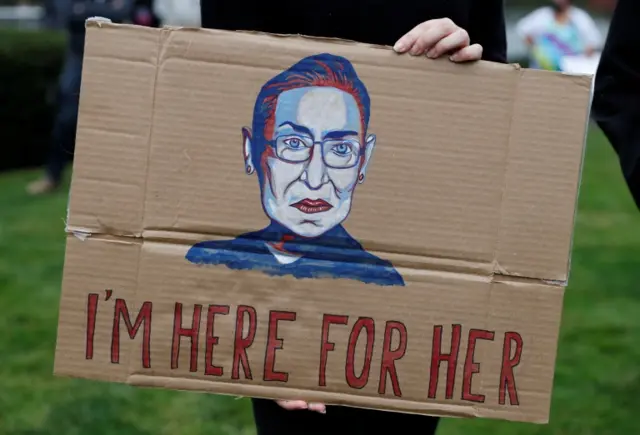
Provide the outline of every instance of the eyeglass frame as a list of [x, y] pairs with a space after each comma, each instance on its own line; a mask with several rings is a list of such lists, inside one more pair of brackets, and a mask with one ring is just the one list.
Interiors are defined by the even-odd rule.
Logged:
[[[338, 139], [327, 139], [320, 141], [311, 140], [311, 146], [305, 148], [310, 149], [310, 154], [308, 159], [301, 161], [295, 161], [289, 160], [278, 155], [277, 140], [281, 137], [296, 137], [302, 140], [304, 137], [294, 134], [282, 134], [271, 140], [267, 140], [266, 142], [275, 152], [275, 156], [281, 161], [291, 164], [297, 164], [306, 163], [310, 161], [313, 155], [314, 150], [317, 144], [322, 148], [327, 141], [335, 141]], [[366, 146], [364, 146], [358, 141], [352, 141], [357, 143], [359, 147], [359, 150], [356, 156], [356, 160], [352, 165], [345, 167], [338, 167], [328, 164], [326, 161], [324, 152], [321, 152], [321, 155], [323, 163], [326, 167], [339, 170], [344, 169], [351, 169], [357, 166], [364, 153]]]

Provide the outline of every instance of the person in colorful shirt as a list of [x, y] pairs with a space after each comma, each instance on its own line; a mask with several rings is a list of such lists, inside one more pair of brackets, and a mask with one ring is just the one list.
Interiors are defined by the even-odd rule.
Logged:
[[530, 67], [540, 69], [558, 71], [562, 70], [562, 59], [566, 56], [591, 56], [602, 46], [602, 36], [594, 21], [586, 11], [572, 5], [571, 0], [551, 0], [551, 4], [533, 11], [520, 20], [516, 28], [517, 33], [525, 40], [530, 50]]

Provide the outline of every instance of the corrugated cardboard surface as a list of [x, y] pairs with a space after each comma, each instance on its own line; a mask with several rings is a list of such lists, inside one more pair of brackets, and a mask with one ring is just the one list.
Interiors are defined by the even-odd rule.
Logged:
[[[564, 289], [568, 276], [573, 226], [592, 79], [483, 62], [462, 65], [397, 55], [391, 49], [341, 41], [190, 29], [154, 29], [89, 22], [88, 27], [75, 162], [68, 220], [68, 239], [55, 368], [57, 374], [153, 386], [262, 397], [302, 399], [407, 412], [545, 422], [548, 417]], [[322, 52], [348, 58], [371, 96], [370, 131], [378, 138], [363, 183], [356, 188], [351, 211], [343, 226], [368, 252], [390, 261], [406, 285], [384, 286], [347, 279], [270, 276], [258, 270], [237, 270], [222, 266], [197, 266], [184, 258], [193, 243], [234, 237], [267, 227], [257, 176], [245, 173], [241, 128], [251, 125], [254, 104], [264, 82], [305, 57]], [[405, 351], [392, 370], [383, 370], [383, 360], [401, 345]], [[236, 343], [250, 336], [244, 361]], [[438, 352], [449, 354], [454, 348], [454, 358], [438, 363]], [[186, 329], [198, 326], [197, 334], [189, 336]]]

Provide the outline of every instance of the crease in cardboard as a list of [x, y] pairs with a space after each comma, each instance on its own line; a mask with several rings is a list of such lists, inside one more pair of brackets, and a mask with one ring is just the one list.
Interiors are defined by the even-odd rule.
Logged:
[[[161, 70], [160, 65], [164, 53], [167, 34], [164, 30], [158, 33], [157, 50], [158, 50], [153, 81], [154, 79], [153, 90], [151, 100], [151, 114], [147, 144], [147, 155], [145, 167], [145, 180], [141, 203], [142, 211], [140, 221], [140, 229], [141, 247], [138, 251], [137, 256], [137, 275], [135, 279], [134, 302], [135, 310], [141, 305], [139, 295], [142, 272], [141, 264], [142, 260], [142, 245], [144, 242], [142, 235], [146, 214], [147, 198], [150, 174], [151, 149], [153, 144], [153, 136], [157, 109], [156, 104], [157, 94], [158, 78]], [[134, 356], [135, 346], [130, 344], [128, 348], [128, 371], [132, 372], [137, 364]]]
[[84, 241], [92, 235], [92, 231], [86, 228], [77, 228], [75, 229], [67, 229], [67, 233], [68, 232], [72, 233], [75, 237], [82, 241]]
[[[451, 258], [428, 255], [402, 254], [392, 251], [369, 249], [367, 250], [376, 255], [386, 257], [392, 260], [396, 268], [407, 274], [430, 276], [435, 273], [458, 277], [467, 280], [479, 280], [489, 282], [515, 282], [547, 284], [554, 286], [566, 286], [566, 280], [553, 280], [536, 277], [510, 274], [500, 270], [491, 269], [495, 262], [482, 262], [467, 260], [460, 258]], [[144, 243], [163, 244], [180, 247], [180, 258], [187, 247], [192, 244], [190, 239], [166, 237], [146, 237], [142, 235], [119, 234], [113, 229], [100, 232], [93, 231], [87, 228], [69, 227], [67, 231], [82, 237], [81, 241], [90, 236], [97, 241], [115, 242], [119, 240], [124, 243]], [[405, 259], [398, 259], [400, 255]]]
[[511, 92], [513, 102], [510, 114], [508, 127], [507, 144], [504, 156], [502, 167], [504, 171], [502, 177], [500, 204], [499, 208], [497, 229], [494, 238], [495, 239], [493, 253], [494, 274], [499, 273], [502, 275], [517, 275], [513, 274], [500, 264], [498, 257], [502, 243], [502, 233], [504, 220], [505, 206], [505, 199], [508, 187], [508, 181], [510, 156], [513, 146], [513, 130], [514, 118], [517, 114], [516, 107], [518, 103], [518, 98], [520, 86], [524, 75], [524, 70], [518, 68], [516, 77], [514, 80], [514, 87]]

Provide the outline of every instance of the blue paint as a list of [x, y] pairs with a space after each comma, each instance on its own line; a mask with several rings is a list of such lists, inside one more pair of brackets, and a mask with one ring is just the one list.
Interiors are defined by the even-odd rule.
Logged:
[[404, 286], [403, 278], [388, 261], [381, 259], [368, 252], [339, 225], [318, 238], [305, 240], [298, 237], [291, 241], [282, 243], [282, 247], [289, 252], [301, 254], [301, 258], [290, 264], [280, 264], [268, 249], [265, 242], [283, 240], [283, 236], [291, 233], [279, 224], [275, 222], [263, 230], [244, 234], [232, 240], [214, 241], [207, 241], [196, 244], [188, 252], [186, 257], [191, 263], [211, 265], [225, 265], [231, 269], [240, 270], [258, 270], [273, 276], [291, 275], [297, 278], [341, 278], [357, 280], [366, 283], [395, 286]]
[[375, 136], [367, 131], [370, 113], [370, 102], [368, 92], [348, 60], [327, 53], [306, 58], [269, 80], [258, 95], [254, 109], [252, 129], [243, 128], [243, 147], [246, 174], [257, 173], [263, 210], [272, 223], [265, 229], [241, 235], [233, 240], [201, 242], [193, 246], [186, 255], [187, 260], [196, 264], [223, 265], [236, 270], [258, 270], [273, 276], [289, 275], [299, 278], [343, 278], [381, 285], [404, 286], [404, 280], [390, 263], [368, 252], [344, 229], [343, 224], [349, 214], [357, 185], [363, 183], [375, 145]]

